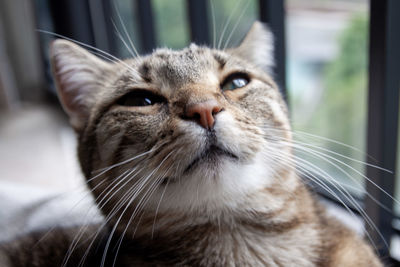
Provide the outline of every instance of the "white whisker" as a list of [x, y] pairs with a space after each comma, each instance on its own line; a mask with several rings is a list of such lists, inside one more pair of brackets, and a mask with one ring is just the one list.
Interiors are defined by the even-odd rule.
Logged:
[[114, 4], [114, 8], [116, 12], [121, 25], [122, 25], [123, 29], [124, 32], [127, 37], [129, 42], [131, 46], [131, 47], [135, 53], [135, 54], [132, 53], [132, 56], [135, 57], [135, 55], [138, 56], [139, 56], [139, 54], [128, 32], [124, 22], [119, 11], [118, 7], [117, 7], [115, 2], [113, 2]]
[[[346, 189], [339, 184], [337, 184], [333, 177], [332, 177], [322, 169], [311, 163], [296, 156], [296, 160], [288, 158], [283, 158], [281, 155], [281, 160], [288, 160], [293, 161], [293, 163], [300, 167], [304, 172], [310, 174], [305, 176], [311, 179], [337, 199], [348, 212], [355, 218], [356, 218], [355, 214], [351, 210], [337, 194], [330, 188], [320, 179], [312, 173], [316, 173], [324, 177], [328, 177], [331, 179], [324, 180], [331, 184], [337, 191], [341, 193], [343, 197], [351, 203], [356, 206], [360, 214], [369, 225], [376, 230], [378, 234], [382, 237], [380, 232], [372, 221], [369, 217], [358, 204], [351, 194], [348, 193]], [[373, 241], [368, 232], [364, 232], [370, 240], [371, 242]], [[382, 240], [386, 243], [384, 239]]]
[[224, 26], [221, 34], [220, 37], [217, 47], [217, 49], [220, 49], [222, 44], [223, 39], [228, 26], [229, 26], [230, 23], [232, 18], [236, 11], [239, 6], [240, 3], [241, 5], [242, 0], [238, 0], [240, 1], [237, 1], [235, 6], [232, 12], [229, 16]]
[[126, 67], [127, 69], [131, 71], [132, 75], [137, 76], [139, 75], [138, 72], [126, 63], [120, 59], [102, 50], [90, 45], [84, 43], [65, 36], [59, 34], [44, 30], [36, 30], [39, 32], [51, 35], [57, 37], [62, 38], [80, 45], [91, 49], [95, 51], [100, 53], [100, 54], [110, 58], [107, 59], [113, 59], [114, 61], [119, 63]]
[[131, 48], [126, 42], [123, 37], [121, 33], [118, 29], [118, 28], [113, 20], [112, 19], [112, 23], [114, 27], [115, 31], [115, 32], [124, 45], [131, 55], [133, 57], [135, 57], [134, 51]]
[[212, 21], [213, 31], [213, 49], [215, 49], [216, 41], [216, 29], [215, 12], [213, 2], [214, 1], [210, 0], [209, 1], [211, 8]]
[[244, 15], [248, 9], [249, 5], [251, 2], [252, 1], [248, 1], [243, 9], [240, 14], [238, 19], [227, 38], [224, 44], [223, 50], [225, 50], [229, 44], [230, 41], [233, 35], [241, 21]]
[[[144, 181], [139, 189], [137, 193], [136, 193], [132, 196], [130, 201], [125, 206], [124, 210], [122, 211], [120, 216], [113, 227], [113, 228], [106, 244], [101, 262], [101, 267], [103, 267], [104, 266], [107, 253], [109, 247], [111, 242], [112, 237], [116, 230], [116, 229], [124, 214], [130, 206], [135, 199], [138, 194], [144, 186], [145, 184], [151, 177], [162, 165], [168, 158], [172, 153], [174, 151], [171, 151], [160, 163], [144, 180], [143, 178]], [[137, 208], [136, 206], [135, 211]]]

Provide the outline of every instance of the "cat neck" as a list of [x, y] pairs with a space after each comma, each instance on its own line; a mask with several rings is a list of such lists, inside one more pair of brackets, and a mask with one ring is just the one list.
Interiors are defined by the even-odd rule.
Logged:
[[[178, 261], [170, 264], [182, 264], [207, 265], [207, 263], [198, 264], [200, 260], [212, 263], [219, 262], [218, 266], [228, 266], [237, 262], [241, 266], [255, 266], [264, 265], [268, 262], [284, 263], [288, 262], [297, 263], [296, 255], [311, 255], [303, 258], [306, 266], [315, 261], [315, 255], [310, 252], [316, 249], [315, 240], [318, 240], [319, 230], [310, 228], [310, 224], [315, 221], [312, 201], [309, 194], [303, 185], [299, 184], [296, 193], [288, 196], [284, 205], [272, 212], [250, 210], [240, 213], [221, 214], [206, 218], [201, 214], [182, 215], [165, 213], [157, 214], [156, 222], [154, 216], [145, 216], [132, 239], [126, 238], [128, 250], [131, 250], [133, 254], [148, 255], [145, 257], [156, 258], [162, 262], [170, 258]], [[299, 246], [288, 245], [298, 242]], [[292, 249], [294, 253], [288, 253], [288, 249]], [[271, 194], [266, 191], [262, 194]]]

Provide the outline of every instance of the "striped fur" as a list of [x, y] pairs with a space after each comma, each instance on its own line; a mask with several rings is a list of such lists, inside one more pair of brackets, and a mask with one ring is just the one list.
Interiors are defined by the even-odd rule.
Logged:
[[[293, 166], [291, 147], [280, 140], [292, 140], [287, 109], [276, 85], [266, 71], [272, 65], [271, 53], [270, 33], [257, 22], [240, 47], [223, 51], [193, 45], [180, 51], [160, 49], [149, 55], [120, 62], [108, 63], [92, 56], [81, 48], [67, 41], [58, 40], [52, 46], [52, 61], [61, 100], [79, 136], [79, 157], [82, 169], [97, 200], [98, 206], [108, 220], [106, 225], [87, 229], [84, 234], [96, 233], [97, 228], [106, 233], [105, 241], [97, 240], [99, 246], [98, 257], [93, 256], [93, 249], [85, 262], [87, 266], [98, 266], [98, 259], [107, 254], [105, 264], [111, 266], [115, 257], [117, 266], [382, 266], [368, 245], [334, 219], [328, 217], [298, 177]], [[210, 132], [185, 116], [187, 107], [212, 99], [222, 108], [215, 116], [215, 126]], [[144, 107], [118, 105], [118, 98], [135, 89], [148, 90], [165, 98], [166, 102]], [[54, 250], [63, 256], [77, 231], [70, 231], [60, 231], [59, 236], [67, 236], [63, 246], [57, 246], [57, 234], [43, 242], [52, 244], [42, 256], [41, 266], [53, 266], [46, 262], [46, 256]], [[227, 76], [235, 72], [246, 73], [251, 81], [245, 87], [230, 91], [222, 91], [220, 85]], [[222, 155], [211, 159], [201, 156], [211, 143], [235, 156]], [[71, 255], [70, 266], [87, 251], [88, 246], [79, 246]], [[98, 178], [91, 179], [97, 171], [115, 165]], [[32, 237], [23, 237], [17, 244], [32, 244]], [[9, 252], [16, 267], [18, 257]], [[117, 256], [114, 250], [120, 244]]]

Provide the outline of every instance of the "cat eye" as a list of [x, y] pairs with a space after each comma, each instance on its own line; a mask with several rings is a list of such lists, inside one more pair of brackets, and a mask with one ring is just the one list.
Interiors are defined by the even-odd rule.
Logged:
[[238, 88], [241, 88], [245, 86], [249, 83], [250, 80], [247, 74], [241, 73], [235, 73], [228, 76], [221, 85], [221, 89], [224, 91], [229, 90], [234, 90]]
[[146, 90], [140, 90], [135, 90], [131, 92], [128, 93], [120, 98], [117, 102], [117, 104], [124, 106], [135, 106], [139, 107], [146, 106], [154, 105], [158, 103], [165, 103], [166, 99], [163, 97]]

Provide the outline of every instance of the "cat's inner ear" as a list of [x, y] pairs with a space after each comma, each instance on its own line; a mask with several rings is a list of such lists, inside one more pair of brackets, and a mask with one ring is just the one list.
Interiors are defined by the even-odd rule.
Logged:
[[254, 64], [270, 74], [272, 74], [272, 69], [274, 66], [274, 41], [272, 32], [269, 29], [266, 24], [256, 21], [252, 26], [247, 34], [239, 46], [230, 50], [232, 53]]
[[82, 129], [89, 116], [90, 110], [93, 106], [96, 100], [96, 96], [101, 92], [99, 92], [104, 86], [103, 81], [104, 74], [110, 66], [110, 64], [100, 59], [81, 47], [67, 40], [59, 39], [54, 41], [51, 45], [50, 55], [53, 74], [55, 80], [59, 98], [65, 110], [70, 118], [71, 125], [78, 131]]

